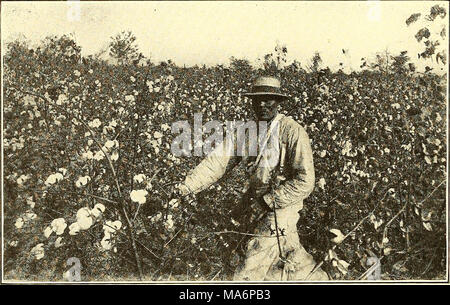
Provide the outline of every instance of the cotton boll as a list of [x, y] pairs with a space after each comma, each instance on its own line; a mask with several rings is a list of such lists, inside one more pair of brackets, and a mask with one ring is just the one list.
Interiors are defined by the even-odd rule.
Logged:
[[67, 225], [64, 218], [57, 218], [59, 219], [54, 219], [51, 224], [51, 227], [52, 231], [56, 233], [56, 235], [61, 235], [63, 234], [65, 229], [67, 226]]
[[21, 217], [17, 219], [15, 223], [15, 227], [18, 229], [21, 229], [23, 227], [24, 223], [23, 217], [22, 219]]
[[121, 221], [117, 220], [118, 221], [106, 221], [104, 226], [103, 224], [103, 229], [105, 234], [112, 234], [119, 230], [122, 226], [122, 225]]
[[133, 181], [137, 183], [142, 183], [145, 179], [146, 181], [146, 176], [143, 174], [137, 174], [139, 175], [135, 175], [133, 178]]
[[326, 182], [324, 178], [321, 178], [318, 182], [317, 184], [320, 188], [324, 190]]
[[81, 229], [78, 223], [76, 222], [72, 224], [69, 227], [69, 235], [77, 235], [80, 231]]
[[42, 242], [31, 249], [30, 253], [35, 256], [36, 259], [38, 260], [42, 259], [45, 255], [45, 251], [43, 247], [44, 245]]
[[88, 123], [89, 127], [94, 128], [100, 127], [101, 125], [101, 121], [97, 118], [92, 121]]
[[89, 209], [85, 207], [78, 210], [76, 216], [78, 225], [79, 225], [80, 230], [85, 230], [89, 229], [92, 225], [93, 224], [93, 220]]
[[96, 161], [100, 161], [103, 160], [105, 156], [103, 151], [102, 150], [98, 150], [100, 151], [97, 151], [93, 157], [93, 159], [98, 160]]
[[114, 145], [114, 141], [108, 140], [107, 142], [106, 140], [105, 147], [109, 149], [113, 147]]
[[91, 179], [89, 176], [85, 176], [83, 177], [79, 177], [77, 181], [75, 183], [77, 187], [81, 187], [87, 184]]
[[53, 175], [51, 175], [46, 179], [45, 184], [47, 186], [49, 186], [55, 184], [56, 182], [57, 181], [55, 176]]
[[109, 234], [105, 234], [105, 235], [101, 241], [101, 245], [104, 250], [110, 250], [112, 248], [112, 244], [110, 240], [111, 236]]
[[81, 218], [77, 218], [77, 222], [80, 228], [80, 230], [86, 230], [90, 228], [93, 224], [93, 220], [92, 217], [79, 217]]
[[148, 193], [146, 190], [133, 190], [130, 194], [131, 200], [140, 204], [144, 204], [146, 201], [146, 197]]
[[58, 248], [64, 245], [64, 243], [62, 243], [62, 237], [58, 237], [55, 242], [55, 248]]
[[92, 215], [96, 218], [98, 218], [105, 210], [105, 206], [102, 204], [96, 204], [92, 210], [90, 211]]
[[155, 139], [159, 139], [163, 137], [163, 134], [157, 131], [154, 132], [154, 137]]
[[119, 153], [117, 152], [113, 152], [110, 158], [112, 161], [117, 161], [119, 157]]
[[105, 207], [103, 204], [99, 203], [100, 204], [96, 204], [94, 207], [94, 209], [98, 209], [102, 212], [104, 212], [106, 208]]

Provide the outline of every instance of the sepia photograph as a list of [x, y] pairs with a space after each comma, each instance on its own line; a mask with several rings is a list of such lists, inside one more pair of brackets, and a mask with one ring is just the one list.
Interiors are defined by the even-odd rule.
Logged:
[[443, 1], [62, 1], [1, 1], [1, 69], [2, 283], [184, 283], [199, 284], [362, 283], [448, 283], [448, 208], [447, 203], [449, 2]]

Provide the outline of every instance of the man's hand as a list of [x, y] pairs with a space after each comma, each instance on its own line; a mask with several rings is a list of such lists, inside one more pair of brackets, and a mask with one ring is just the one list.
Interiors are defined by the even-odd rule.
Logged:
[[173, 190], [172, 193], [172, 198], [180, 198], [186, 196], [190, 193], [191, 193], [190, 191], [184, 183], [179, 183], [181, 184], [176, 185]]
[[263, 184], [256, 186], [254, 189], [255, 193], [255, 197], [258, 198], [263, 196], [268, 193], [270, 188], [269, 185], [270, 184]]
[[269, 199], [273, 198], [270, 195], [270, 185], [268, 184], [263, 184], [256, 187], [255, 188], [255, 198], [258, 203], [263, 209], [269, 211], [272, 207], [271, 203], [273, 202]]
[[180, 183], [174, 187], [172, 191], [171, 198], [174, 199], [183, 200], [191, 204], [195, 204], [195, 197], [194, 195], [184, 183]]

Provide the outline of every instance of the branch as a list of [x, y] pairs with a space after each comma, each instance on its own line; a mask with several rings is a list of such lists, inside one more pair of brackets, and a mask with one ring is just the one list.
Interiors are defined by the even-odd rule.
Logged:
[[[394, 216], [390, 221], [386, 223], [383, 233], [383, 239], [386, 237], [388, 228], [391, 224], [401, 213], [405, 211], [408, 202], [406, 202], [403, 206], [401, 210], [397, 213]], [[428, 194], [422, 201], [418, 203], [419, 206], [424, 203], [427, 199], [431, 197], [434, 192], [447, 180], [444, 179], [440, 184], [433, 189], [433, 191]]]
[[116, 205], [120, 204], [117, 202], [104, 197], [99, 196], [88, 193], [83, 194], [100, 200], [101, 200], [114, 204], [118, 204]]
[[[111, 160], [108, 154], [104, 151], [103, 147], [99, 142], [96, 136], [96, 134], [88, 125], [85, 121], [78, 116], [71, 113], [69, 114], [64, 108], [57, 105], [53, 104], [54, 107], [59, 109], [66, 114], [74, 116], [76, 119], [80, 121], [85, 128], [89, 131], [92, 136], [93, 139], [96, 144], [105, 155], [108, 161], [115, 180], [117, 189], [119, 193], [119, 196], [122, 197], [120, 187], [116, 176], [116, 172]], [[47, 102], [50, 102], [46, 97], [42, 95], [37, 93], [19, 89], [20, 88], [13, 87], [18, 91], [31, 95], [35, 96]]]
[[[138, 243], [146, 250], [155, 257], [159, 259], [160, 260], [162, 259], [158, 256], [144, 245], [144, 244], [139, 241], [140, 240], [135, 239], [136, 242]], [[113, 229], [117, 232], [118, 232], [126, 237], [129, 237], [124, 232], [120, 231], [113, 227], [108, 225], [109, 224], [104, 224], [104, 225], [109, 227]]]
[[[346, 239], [354, 232], [358, 229], [361, 224], [373, 214], [376, 208], [376, 206], [372, 211], [359, 222], [349, 233], [345, 235], [341, 242], [339, 244], [335, 244], [330, 250], [332, 250], [332, 251]], [[306, 280], [308, 280], [312, 275], [314, 273], [322, 266], [325, 260], [324, 258], [308, 275], [305, 279]]]
[[[69, 194], [79, 195], [83, 195], [91, 197], [108, 202], [109, 203], [115, 204], [119, 204], [119, 203], [110, 199], [96, 195], [88, 193], [82, 193], [72, 192], [65, 190], [60, 190], [63, 192]], [[38, 193], [44, 193], [48, 192], [56, 194], [60, 194], [62, 192], [58, 192], [49, 190], [41, 191], [43, 190], [33, 189], [28, 189]]]
[[214, 232], [210, 232], [208, 233], [217, 235], [230, 233], [242, 235], [248, 236], [261, 237], [272, 238], [276, 238], [276, 235], [270, 236], [272, 235], [268, 235], [254, 234], [248, 233], [236, 231], [230, 230], [232, 231], [226, 231]]
[[442, 180], [440, 184], [429, 194], [420, 202], [417, 204], [419, 205], [423, 204], [427, 199], [431, 197], [434, 192], [445, 182], [446, 182], [446, 179]]
[[221, 269], [209, 280], [212, 281], [222, 272], [222, 269]]
[[367, 277], [367, 275], [372, 273], [373, 271], [379, 267], [379, 263], [384, 256], [380, 257], [378, 263], [373, 264], [370, 268], [368, 268], [360, 277], [359, 276], [357, 280], [361, 280], [366, 277]]
[[[160, 169], [158, 169], [154, 174], [150, 180], [149, 181], [150, 185], [151, 183], [159, 172], [162, 170]], [[140, 209], [140, 204], [139, 204], [137, 209], [133, 218], [133, 224], [135, 221], [137, 216]]]
[[391, 220], [386, 223], [383, 233], [383, 241], [385, 237], [386, 237], [388, 228], [395, 219], [403, 212], [404, 212], [407, 206], [407, 201], [403, 206], [401, 210], [397, 213], [396, 214]]
[[[81, 122], [84, 127], [89, 131], [93, 139], [96, 144], [104, 154], [107, 159], [115, 181], [117, 190], [119, 194], [119, 198], [122, 200], [122, 195], [119, 183], [117, 178], [115, 169], [109, 156], [103, 149], [103, 147], [98, 140], [95, 133], [88, 125], [84, 120], [77, 116], [67, 112], [64, 108], [57, 105], [53, 104], [54, 107], [61, 110], [61, 111], [69, 116], [72, 115]], [[142, 268], [140, 258], [138, 253], [132, 228], [133, 228], [132, 224], [124, 205], [122, 201], [121, 203], [122, 212], [128, 224], [130, 237], [135, 256], [139, 274], [139, 276], [141, 279], [143, 275]], [[47, 102], [50, 102], [46, 97], [36, 93], [24, 91], [16, 88], [16, 90], [32, 95], [36, 96]]]

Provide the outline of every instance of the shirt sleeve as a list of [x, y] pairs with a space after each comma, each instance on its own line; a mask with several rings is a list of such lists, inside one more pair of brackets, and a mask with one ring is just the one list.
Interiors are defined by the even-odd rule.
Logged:
[[227, 167], [233, 155], [233, 144], [229, 141], [225, 140], [218, 145], [205, 159], [201, 161], [185, 179], [184, 184], [191, 193], [197, 193], [207, 188], [221, 178], [227, 170]]
[[271, 192], [265, 195], [263, 200], [271, 206], [274, 202], [276, 208], [283, 208], [302, 201], [310, 195], [314, 188], [315, 180], [315, 176], [313, 158], [310, 140], [305, 130], [301, 126], [295, 128], [289, 137], [287, 148], [289, 157], [290, 164], [286, 164], [292, 168], [292, 175], [282, 184]]

